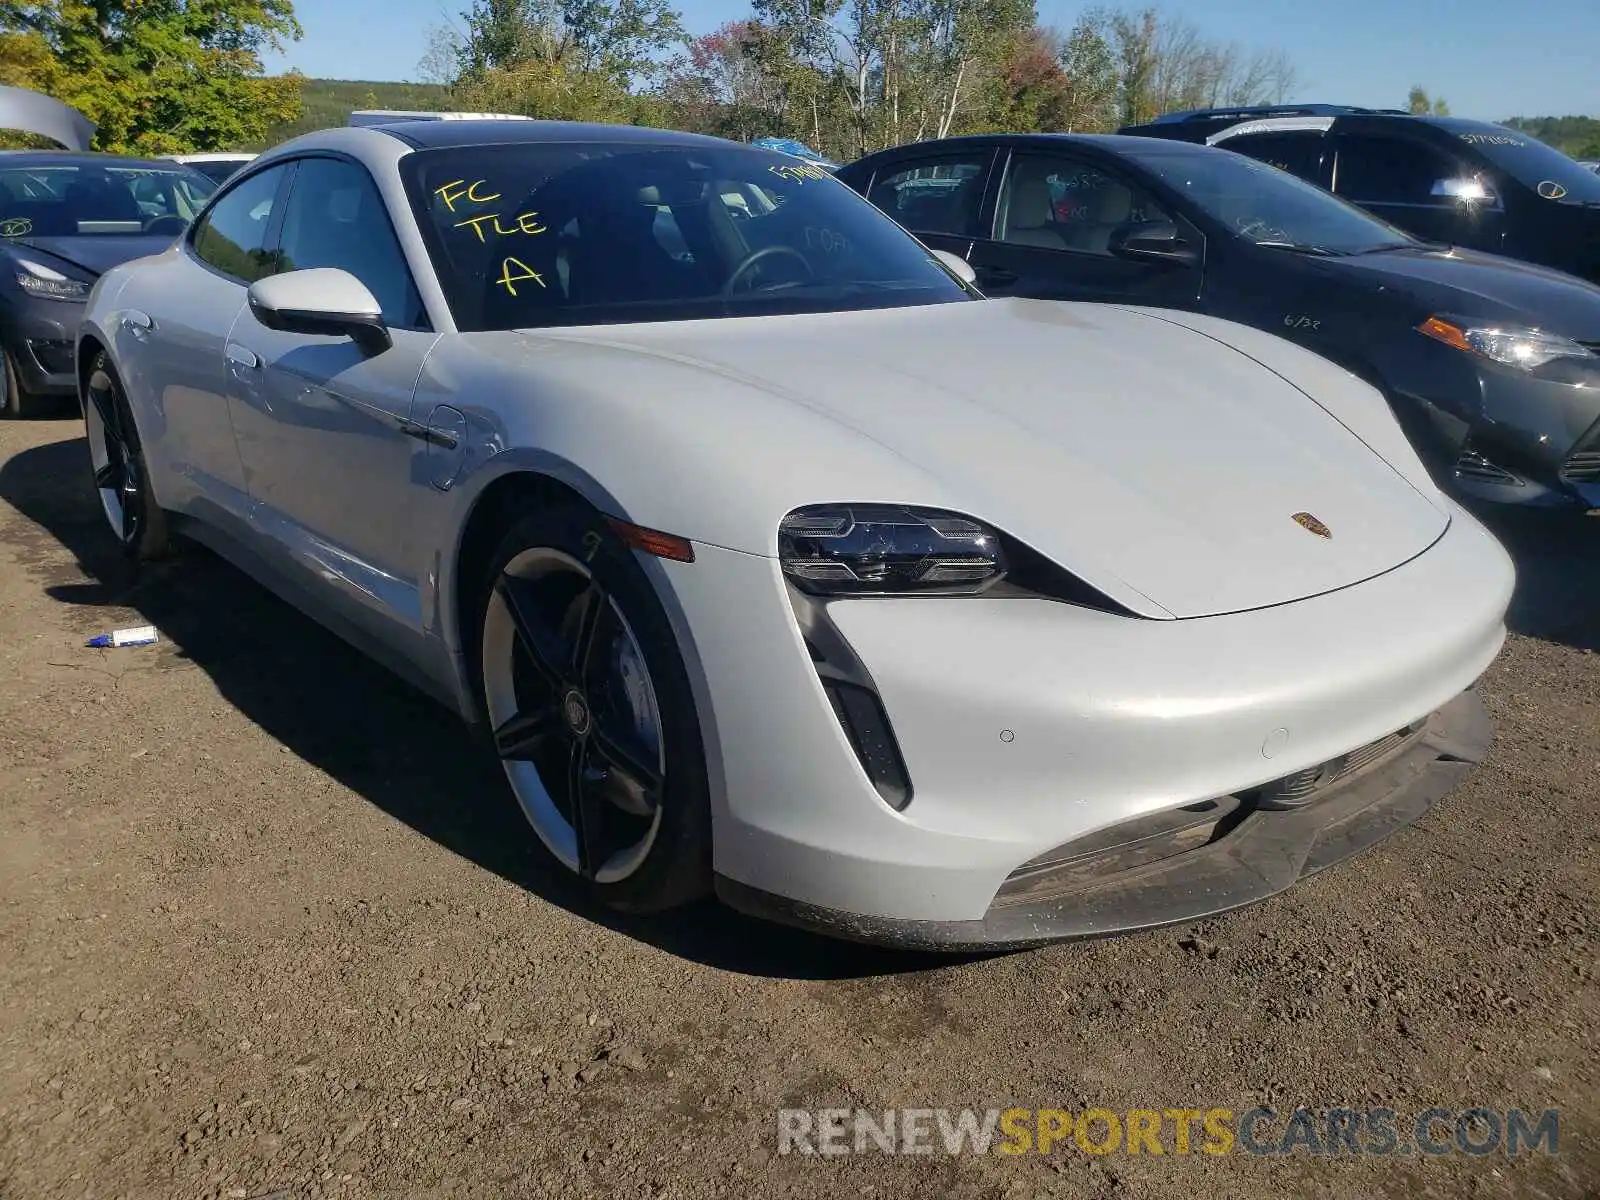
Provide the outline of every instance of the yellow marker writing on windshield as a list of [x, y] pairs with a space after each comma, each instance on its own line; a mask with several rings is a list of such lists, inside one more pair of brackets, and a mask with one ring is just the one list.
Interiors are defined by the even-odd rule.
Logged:
[[449, 210], [454, 213], [456, 202], [463, 199], [479, 204], [491, 202], [500, 198], [499, 192], [488, 196], [478, 194], [479, 190], [486, 186], [486, 181], [481, 179], [470, 182], [463, 180], [456, 180], [435, 189], [434, 194], [439, 196]]
[[456, 228], [471, 227], [481, 242], [485, 242], [484, 224], [491, 223], [491, 231], [498, 236], [507, 236], [515, 234], [537, 235], [546, 232], [547, 228], [539, 222], [537, 212], [527, 212], [513, 218], [514, 223], [508, 228], [502, 227], [499, 213], [469, 218], [462, 222], [456, 224]]
[[[531, 280], [541, 287], [546, 287], [541, 275], [514, 257], [509, 257], [503, 260], [502, 275], [496, 282], [503, 287], [514, 297], [519, 295], [514, 284]], [[518, 270], [520, 274], [513, 274], [513, 269]]]

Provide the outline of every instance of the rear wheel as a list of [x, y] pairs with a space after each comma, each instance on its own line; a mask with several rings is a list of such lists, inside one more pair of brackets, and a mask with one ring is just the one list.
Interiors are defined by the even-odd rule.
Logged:
[[480, 691], [490, 737], [520, 807], [544, 847], [566, 870], [584, 879], [600, 901], [627, 911], [658, 911], [687, 902], [710, 890], [710, 820], [702, 745], [692, 694], [669, 622], [643, 570], [598, 514], [565, 504], [522, 519], [503, 537], [484, 586], [479, 631]]
[[92, 362], [86, 389], [85, 423], [95, 484], [108, 525], [128, 557], [144, 560], [164, 558], [172, 552], [165, 512], [156, 504], [135, 421], [122, 388], [103, 351]]
[[0, 383], [0, 419], [29, 419], [39, 416], [46, 406], [46, 399], [24, 390], [11, 350], [0, 350], [0, 357], [3, 361], [3, 379]]

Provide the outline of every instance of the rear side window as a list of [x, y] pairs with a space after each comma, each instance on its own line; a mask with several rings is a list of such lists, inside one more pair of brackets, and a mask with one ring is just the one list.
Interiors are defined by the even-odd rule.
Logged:
[[224, 194], [196, 226], [192, 243], [195, 254], [204, 262], [220, 272], [249, 284], [274, 272], [273, 261], [267, 250], [267, 238], [277, 197], [286, 167], [274, 167], [244, 180]]
[[1319, 131], [1296, 133], [1271, 133], [1251, 134], [1225, 139], [1217, 143], [1220, 148], [1240, 153], [1288, 172], [1310, 182], [1319, 182], [1325, 139]]
[[868, 195], [869, 200], [905, 227], [914, 231], [959, 235], [975, 235], [989, 153], [985, 151], [973, 156], [952, 156], [917, 160], [876, 176]]
[[1416, 207], [1455, 208], [1458, 202], [1457, 197], [1438, 187], [1444, 181], [1471, 180], [1478, 174], [1458, 160], [1431, 147], [1410, 140], [1365, 136], [1349, 136], [1339, 139], [1334, 191], [1354, 203], [1403, 205]]

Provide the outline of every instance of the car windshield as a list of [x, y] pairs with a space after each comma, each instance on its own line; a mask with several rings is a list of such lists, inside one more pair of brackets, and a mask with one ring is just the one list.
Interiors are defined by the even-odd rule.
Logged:
[[907, 306], [970, 300], [974, 297], [916, 240], [823, 168], [777, 153], [733, 147], [608, 142], [521, 144], [423, 151], [404, 159], [406, 185], [458, 328], [470, 330], [747, 316]]
[[1128, 150], [1130, 156], [1243, 239], [1259, 245], [1319, 254], [1342, 255], [1415, 244], [1411, 235], [1281, 169], [1229, 150]]
[[1600, 204], [1600, 176], [1558, 150], [1532, 137], [1504, 127], [1484, 127], [1479, 129], [1459, 131], [1456, 135], [1496, 165], [1547, 200], [1568, 204]]
[[217, 185], [188, 169], [46, 162], [0, 167], [0, 238], [66, 237], [152, 233], [178, 233], [196, 215]]

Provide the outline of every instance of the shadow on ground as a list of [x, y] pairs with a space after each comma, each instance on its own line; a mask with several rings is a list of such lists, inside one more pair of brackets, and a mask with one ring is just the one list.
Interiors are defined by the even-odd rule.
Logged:
[[711, 901], [646, 920], [627, 917], [590, 903], [558, 869], [546, 864], [497, 767], [472, 741], [463, 723], [224, 562], [200, 549], [176, 561], [139, 571], [125, 560], [108, 532], [86, 477], [87, 450], [81, 438], [24, 451], [0, 466], [0, 496], [42, 528], [30, 536], [41, 553], [58, 543], [75, 556], [92, 582], [41, 585], [53, 599], [76, 606], [132, 608], [211, 678], [224, 697], [281, 744], [378, 807], [434, 841], [550, 902], [583, 917], [686, 958], [731, 971], [770, 977], [832, 979], [903, 973], [950, 965], [955, 959], [861, 947], [745, 918]]

